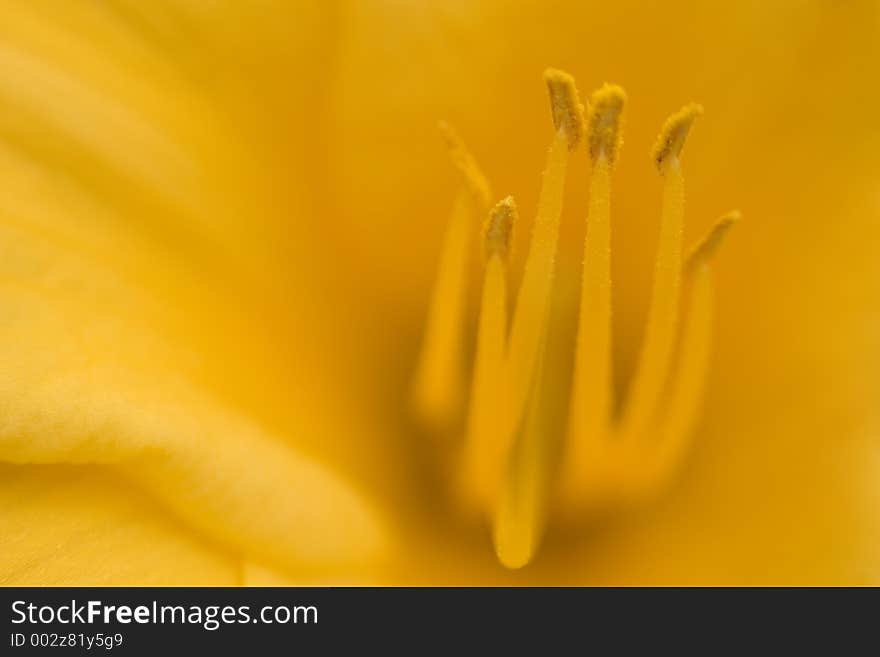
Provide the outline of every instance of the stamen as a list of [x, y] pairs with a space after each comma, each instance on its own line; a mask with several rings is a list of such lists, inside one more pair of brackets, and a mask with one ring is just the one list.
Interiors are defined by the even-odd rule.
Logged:
[[667, 120], [658, 139], [654, 156], [664, 180], [660, 237], [654, 277], [651, 304], [640, 359], [630, 388], [629, 397], [622, 419], [620, 431], [625, 440], [642, 435], [654, 415], [666, 381], [675, 341], [678, 318], [682, 265], [682, 241], [684, 206], [684, 183], [678, 156], [693, 120], [702, 109], [691, 103]]
[[682, 333], [678, 370], [672, 386], [662, 425], [659, 449], [651, 479], [654, 486], [663, 484], [681, 460], [693, 431], [703, 396], [709, 363], [713, 320], [714, 292], [709, 262], [731, 226], [741, 218], [738, 212], [731, 212], [719, 219], [710, 231], [691, 252], [686, 267], [685, 287], [689, 294], [688, 313]]
[[571, 403], [571, 421], [563, 472], [563, 486], [566, 496], [578, 497], [583, 491], [582, 483], [597, 460], [597, 451], [608, 430], [613, 403], [611, 349], [611, 250], [610, 211], [611, 169], [621, 142], [621, 122], [626, 95], [619, 87], [606, 85], [592, 95], [590, 103], [589, 128], [590, 155], [593, 161], [582, 280], [581, 299]]
[[578, 139], [583, 129], [575, 124], [580, 120], [582, 109], [571, 77], [561, 72], [551, 70], [544, 74], [550, 93], [554, 119], [557, 129], [549, 153], [539, 200], [538, 213], [533, 227], [532, 238], [519, 291], [511, 329], [505, 381], [507, 390], [506, 423], [503, 434], [511, 437], [521, 421], [535, 375], [539, 352], [546, 332], [546, 323], [553, 278], [569, 146]]
[[472, 229], [475, 215], [487, 202], [489, 192], [485, 177], [462, 142], [448, 125], [442, 124], [441, 129], [448, 144], [453, 162], [463, 175], [465, 188], [458, 194], [444, 238], [438, 269], [427, 316], [425, 332], [414, 379], [413, 392], [414, 414], [430, 429], [437, 432], [449, 431], [459, 419], [464, 403], [464, 350], [465, 315]]
[[462, 469], [462, 488], [468, 501], [486, 510], [494, 503], [505, 458], [505, 440], [499, 435], [498, 418], [504, 414], [500, 406], [504, 357], [506, 349], [507, 313], [507, 259], [513, 226], [517, 219], [516, 206], [512, 197], [508, 197], [494, 207], [486, 223], [484, 234], [484, 242], [487, 261], [484, 277], [472, 388], [467, 428], [464, 462]]

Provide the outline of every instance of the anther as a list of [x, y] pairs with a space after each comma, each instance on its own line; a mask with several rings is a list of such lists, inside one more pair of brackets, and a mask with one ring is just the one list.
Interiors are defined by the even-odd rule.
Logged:
[[708, 232], [692, 249], [687, 258], [687, 267], [692, 267], [699, 263], [703, 263], [708, 261], [712, 258], [731, 227], [742, 219], [739, 211], [731, 211], [720, 217]]
[[654, 146], [653, 155], [654, 161], [661, 173], [664, 171], [665, 163], [672, 157], [678, 157], [687, 137], [690, 128], [694, 120], [704, 112], [701, 105], [694, 103], [690, 103], [668, 118], [663, 127]]
[[626, 95], [623, 89], [615, 85], [606, 84], [593, 93], [590, 99], [587, 123], [590, 155], [595, 164], [601, 154], [607, 159], [609, 164], [613, 164], [622, 142], [622, 133], [621, 126], [623, 109], [626, 101]]
[[547, 69], [544, 74], [550, 97], [553, 122], [556, 129], [564, 131], [566, 136], [569, 150], [575, 150], [583, 135], [584, 117], [584, 107], [580, 102], [573, 77], [567, 73], [556, 69]]
[[509, 196], [497, 203], [491, 211], [486, 222], [484, 233], [484, 241], [487, 260], [497, 253], [503, 260], [507, 259], [511, 243], [513, 226], [517, 216], [517, 209], [513, 197]]

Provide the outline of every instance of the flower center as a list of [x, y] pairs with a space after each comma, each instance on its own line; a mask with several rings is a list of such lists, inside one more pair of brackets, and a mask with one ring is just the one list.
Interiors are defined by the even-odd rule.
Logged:
[[[710, 352], [713, 293], [709, 259], [738, 214], [725, 214], [685, 258], [682, 247], [684, 186], [680, 155], [692, 123], [703, 109], [692, 103], [670, 117], [662, 128], [652, 155], [663, 181], [660, 236], [649, 313], [638, 364], [619, 418], [613, 415], [611, 304], [611, 177], [620, 148], [626, 95], [620, 87], [607, 84], [592, 94], [585, 113], [571, 75], [552, 69], [545, 72], [555, 133], [548, 155], [530, 246], [511, 319], [508, 306], [508, 251], [518, 211], [511, 196], [489, 209], [490, 189], [475, 160], [449, 126], [440, 125], [464, 182], [446, 232], [413, 385], [413, 414], [432, 432], [463, 436], [455, 491], [468, 507], [485, 515], [491, 524], [495, 552], [506, 567], [517, 568], [529, 563], [538, 548], [552, 504], [574, 511], [636, 501], [656, 492], [671, 476], [684, 455], [700, 404]], [[544, 398], [553, 387], [552, 370], [545, 367], [550, 306], [567, 162], [585, 136], [592, 164], [578, 325], [567, 429], [561, 437], [548, 436]], [[469, 256], [475, 217], [487, 217], [482, 234], [485, 259], [470, 395], [464, 382]], [[464, 429], [456, 428], [464, 416]]]

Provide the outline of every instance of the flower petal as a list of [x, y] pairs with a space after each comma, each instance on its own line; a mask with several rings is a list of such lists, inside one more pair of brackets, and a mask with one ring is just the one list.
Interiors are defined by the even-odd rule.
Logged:
[[[0, 460], [20, 464], [99, 464], [149, 493], [198, 532], [234, 551], [298, 573], [370, 566], [383, 551], [385, 536], [372, 506], [344, 480], [290, 444], [344, 444], [358, 424], [342, 393], [327, 383], [346, 381], [328, 308], [313, 301], [330, 290], [297, 234], [307, 230], [306, 191], [297, 181], [298, 163], [282, 169], [257, 137], [256, 104], [235, 86], [247, 80], [237, 68], [222, 69], [231, 79], [213, 80], [198, 52], [177, 42], [179, 58], [168, 61], [165, 38], [131, 25], [100, 4], [4, 5], [0, 30], [0, 428]], [[223, 21], [191, 24], [179, 15], [170, 25], [193, 27], [206, 48], [235, 22], [235, 2]], [[227, 45], [258, 57], [260, 34], [248, 34], [254, 43]], [[272, 23], [256, 13], [244, 18], [256, 26]], [[159, 2], [138, 20], [160, 17]]]
[[13, 466], [0, 464], [0, 552], [3, 556], [0, 585], [235, 585], [240, 571], [234, 555], [196, 537], [188, 529], [168, 518], [164, 510], [127, 484], [102, 468], [58, 466]]
[[0, 294], [3, 310], [0, 320], [0, 408], [0, 459], [18, 463], [105, 463], [138, 482], [200, 529], [245, 552], [261, 555], [285, 566], [309, 566], [368, 561], [380, 550], [381, 533], [371, 510], [350, 488], [242, 415], [227, 408], [187, 378], [188, 343], [166, 338], [129, 307], [162, 309], [141, 296], [134, 286], [91, 265], [4, 225], [0, 227], [0, 242], [16, 246], [0, 267]]

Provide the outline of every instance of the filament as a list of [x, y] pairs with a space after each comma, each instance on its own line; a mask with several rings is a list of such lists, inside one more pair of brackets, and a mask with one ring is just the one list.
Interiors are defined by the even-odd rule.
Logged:
[[685, 287], [689, 295], [688, 314], [682, 330], [679, 362], [661, 426], [659, 447], [653, 479], [660, 483], [666, 480], [679, 462], [686, 449], [697, 419], [704, 392], [710, 357], [714, 302], [714, 291], [711, 274], [710, 261], [730, 227], [741, 218], [738, 212], [731, 212], [720, 218], [702, 241], [692, 250], [685, 267]]
[[462, 176], [462, 188], [457, 195], [443, 241], [437, 273], [430, 301], [423, 340], [415, 372], [412, 401], [416, 417], [428, 428], [439, 433], [448, 432], [459, 420], [464, 403], [464, 367], [465, 313], [467, 305], [472, 229], [476, 222], [475, 218], [484, 216], [489, 194], [489, 187], [475, 160], [453, 129], [447, 123], [440, 123], [440, 129], [449, 149], [450, 158]]
[[536, 375], [530, 391], [526, 411], [517, 432], [509, 457], [506, 462], [493, 524], [493, 538], [496, 554], [501, 564], [508, 568], [515, 569], [525, 566], [533, 558], [542, 537], [546, 515], [547, 491], [549, 487], [549, 454], [541, 413], [541, 382], [546, 343], [542, 343], [538, 358]]

